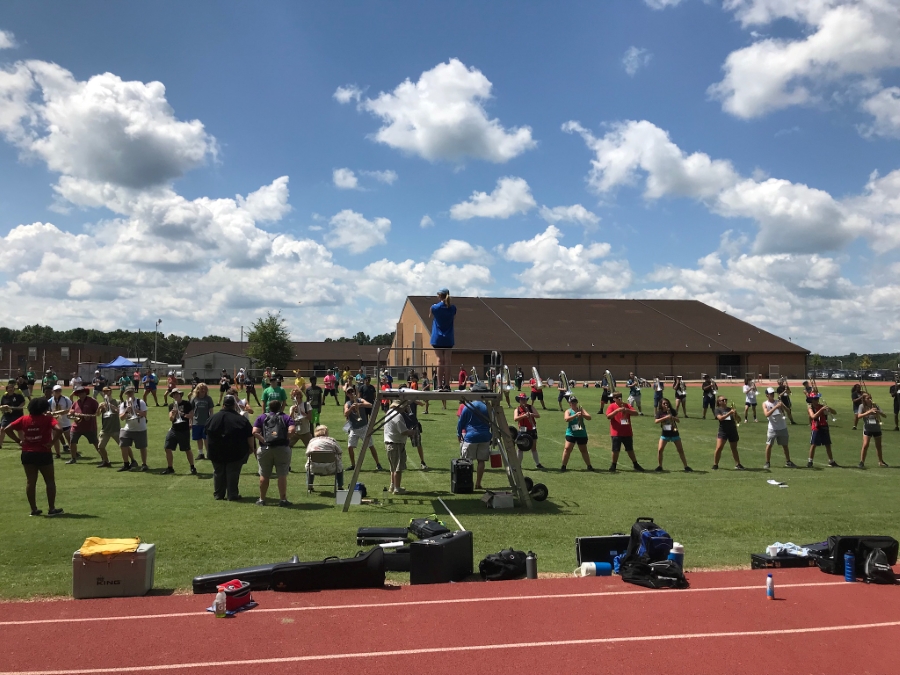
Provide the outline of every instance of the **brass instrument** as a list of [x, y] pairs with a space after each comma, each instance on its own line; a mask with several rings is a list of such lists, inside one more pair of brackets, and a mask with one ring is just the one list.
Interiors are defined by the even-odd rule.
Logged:
[[606, 379], [607, 385], [608, 390], [610, 395], [616, 393], [616, 387], [614, 378], [609, 370], [605, 370], [604, 374]]
[[536, 381], [535, 388], [541, 391], [544, 387], [544, 384], [539, 375], [537, 368], [533, 365], [532, 370], [533, 379]]
[[502, 389], [507, 392], [512, 390], [513, 386], [511, 381], [511, 377], [509, 369], [507, 365], [504, 365], [502, 373], [501, 380]]
[[562, 389], [564, 392], [564, 397], [567, 398], [572, 395], [571, 387], [569, 379], [564, 371], [560, 371], [559, 375], [559, 379], [562, 385]]
[[472, 383], [474, 384], [478, 384], [479, 382], [479, 378], [477, 373], [477, 369], [473, 366], [470, 371], [470, 375], [472, 379]]

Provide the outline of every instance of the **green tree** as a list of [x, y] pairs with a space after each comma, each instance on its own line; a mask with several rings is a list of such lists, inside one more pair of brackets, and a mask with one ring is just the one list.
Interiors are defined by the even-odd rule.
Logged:
[[261, 365], [283, 370], [293, 357], [293, 349], [286, 321], [278, 311], [273, 315], [270, 311], [266, 317], [257, 319], [251, 326], [247, 336], [248, 340], [247, 354]]
[[864, 370], [868, 370], [872, 368], [872, 361], [868, 355], [862, 355], [860, 362], [860, 368]]
[[822, 365], [822, 360], [821, 356], [817, 353], [816, 353], [811, 356], [810, 363], [811, 366], [816, 369], [820, 369]]
[[200, 339], [200, 341], [221, 342], [231, 342], [231, 338], [215, 335], [209, 335]]
[[394, 340], [395, 332], [390, 332], [372, 337], [369, 344], [373, 345], [384, 346], [390, 346]]

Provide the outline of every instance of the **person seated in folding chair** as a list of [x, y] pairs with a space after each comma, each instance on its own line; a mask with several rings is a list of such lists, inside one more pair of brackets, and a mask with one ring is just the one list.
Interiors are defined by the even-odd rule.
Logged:
[[336, 440], [328, 436], [329, 428], [324, 425], [317, 425], [314, 431], [314, 437], [306, 444], [306, 468], [308, 493], [314, 491], [314, 475], [335, 475], [336, 490], [343, 490], [343, 477], [342, 448]]

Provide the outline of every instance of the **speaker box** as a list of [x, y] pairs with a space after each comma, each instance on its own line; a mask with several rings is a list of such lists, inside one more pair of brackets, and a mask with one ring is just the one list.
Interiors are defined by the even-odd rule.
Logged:
[[451, 462], [451, 492], [455, 494], [469, 494], [474, 491], [473, 464], [471, 461], [463, 459], [453, 459]]

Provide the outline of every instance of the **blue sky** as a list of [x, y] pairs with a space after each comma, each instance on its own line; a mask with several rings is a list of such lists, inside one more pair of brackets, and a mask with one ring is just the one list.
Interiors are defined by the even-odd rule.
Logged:
[[900, 234], [900, 4], [895, 0], [622, 0], [602, 2], [294, 3], [178, 3], [6, 2], [0, 20], [0, 282], [15, 301], [0, 309], [0, 324], [148, 328], [160, 317], [166, 331], [234, 335], [266, 310], [282, 310], [298, 340], [390, 331], [407, 294], [429, 294], [444, 284], [456, 295], [697, 298], [823, 353], [896, 351]]

